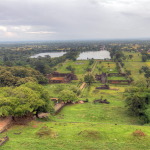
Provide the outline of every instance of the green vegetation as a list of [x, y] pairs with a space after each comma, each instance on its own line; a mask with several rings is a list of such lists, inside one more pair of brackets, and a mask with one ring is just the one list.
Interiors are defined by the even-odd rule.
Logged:
[[104, 62], [98, 61], [97, 66], [94, 71], [94, 74], [101, 74], [102, 72], [113, 73], [117, 73], [118, 72], [116, 67], [116, 63], [114, 62]]
[[52, 105], [49, 99], [49, 97], [50, 97], [48, 93], [42, 86], [35, 83], [27, 83], [23, 85], [15, 88], [9, 87], [1, 88], [0, 107], [0, 116], [3, 117], [12, 116], [14, 117], [27, 116], [30, 114], [37, 114], [40, 112], [52, 112], [53, 110]]
[[36, 82], [42, 84], [44, 84], [48, 82], [46, 78], [46, 77], [42, 76], [44, 75], [42, 74], [38, 71], [34, 69], [27, 67], [19, 67], [21, 66], [10, 67], [0, 66], [0, 86], [18, 86], [22, 84], [24, 84], [28, 82]]
[[84, 81], [89, 85], [91, 85], [95, 80], [93, 75], [91, 74], [87, 74], [86, 76], [85, 74]]
[[66, 61], [63, 63], [59, 63], [61, 64], [57, 65], [56, 69], [58, 69], [56, 70], [62, 73], [66, 73], [70, 72], [67, 68], [68, 66], [72, 66], [70, 67], [74, 68], [74, 73], [77, 75], [78, 79], [83, 79], [85, 72], [86, 74], [86, 69], [87, 69], [89, 65], [88, 61], [83, 60], [80, 60], [76, 61]]
[[131, 62], [141, 62], [142, 58], [141, 57], [141, 53], [133, 51], [134, 52], [129, 52], [125, 51], [123, 52], [126, 58], [126, 61]]
[[59, 99], [65, 102], [65, 103], [69, 102], [73, 102], [77, 101], [78, 97], [77, 99], [77, 94], [74, 92], [70, 90], [62, 90], [59, 95]]
[[145, 87], [135, 88], [134, 87], [126, 89], [125, 94], [126, 99], [126, 103], [128, 107], [128, 109], [131, 115], [140, 117], [141, 121], [144, 123], [148, 123], [150, 122], [149, 118], [150, 120], [150, 104], [149, 106], [150, 102], [150, 89], [148, 89]]
[[[24, 58], [20, 64], [27, 67], [2, 67], [0, 77], [3, 75], [4, 79], [7, 79], [11, 77], [11, 81], [18, 79], [17, 83], [9, 84], [4, 85], [4, 81], [1, 80], [2, 86], [13, 86], [11, 87], [1, 87], [0, 98], [0, 116], [6, 116], [13, 115], [14, 117], [27, 115], [28, 113], [37, 114], [41, 112], [48, 112], [53, 113], [52, 103], [51, 103], [50, 98], [58, 98], [64, 102], [70, 102], [61, 111], [53, 116], [48, 120], [37, 119], [23, 126], [15, 125], [10, 128], [7, 132], [0, 134], [0, 137], [9, 136], [10, 140], [0, 148], [3, 150], [24, 150], [28, 149], [39, 150], [43, 149], [64, 150], [95, 150], [99, 149], [106, 150], [140, 150], [138, 149], [148, 150], [150, 146], [150, 133], [149, 129], [150, 115], [150, 108], [149, 104], [150, 100], [149, 79], [149, 69], [150, 65], [148, 55], [140, 52], [136, 52], [136, 47], [141, 48], [146, 52], [146, 48], [141, 43], [140, 47], [130, 43], [114, 44], [106, 44], [106, 47], [111, 51], [112, 61], [88, 60], [75, 60], [78, 53], [74, 53], [74, 49], [83, 50], [97, 49], [97, 47], [86, 45], [84, 42], [83, 46], [73, 46], [69, 48], [72, 49], [71, 53], [59, 58], [54, 59], [49, 57], [33, 59], [29, 58]], [[79, 79], [66, 84], [50, 84], [40, 85], [35, 82], [39, 82], [40, 77], [49, 72], [56, 71], [63, 73], [74, 72]], [[125, 80], [131, 78], [134, 80], [132, 84], [128, 85], [123, 85], [111, 84], [109, 89], [95, 89], [103, 85], [105, 85], [93, 79], [96, 74], [101, 74], [102, 72], [107, 73], [127, 73], [127, 76], [116, 76], [108, 77], [108, 80]], [[18, 57], [25, 52], [19, 52], [19, 54], [12, 52], [8, 55], [4, 55], [1, 64], [10, 65], [9, 63], [11, 60], [10, 54], [13, 54], [14, 64], [12, 65], [16, 65], [20, 62]], [[108, 104], [100, 103], [94, 104], [93, 101], [100, 99], [105, 99], [111, 103]], [[80, 87], [84, 81], [88, 84], [81, 91]], [[143, 54], [147, 56], [147, 61], [142, 61]], [[80, 100], [87, 101], [80, 104], [74, 103]], [[26, 78], [33, 78], [32, 83], [30, 83]], [[28, 55], [35, 52], [31, 50], [31, 52], [26, 52]], [[34, 69], [38, 70], [41, 72], [36, 74]], [[7, 71], [10, 72], [6, 78]], [[26, 80], [28, 81], [24, 82], [19, 80]], [[57, 44], [62, 48], [64, 46]], [[35, 68], [33, 69], [29, 68], [29, 66]], [[56, 49], [56, 45], [52, 48]], [[148, 44], [146, 44], [146, 45], [148, 50]]]

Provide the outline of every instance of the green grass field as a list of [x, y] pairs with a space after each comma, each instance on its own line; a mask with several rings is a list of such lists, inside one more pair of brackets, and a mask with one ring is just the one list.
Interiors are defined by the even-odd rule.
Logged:
[[[82, 79], [85, 73], [86, 73], [86, 69], [89, 65], [88, 66], [89, 62], [90, 61], [83, 60], [79, 60], [75, 61], [67, 61], [62, 64], [60, 64], [56, 67], [58, 72], [65, 73], [71, 72], [67, 70], [66, 67], [70, 66], [71, 65], [74, 69], [75, 67], [75, 73], [80, 80], [81, 77]], [[91, 65], [90, 67], [92, 67]]]
[[[142, 53], [136, 52], [123, 52], [127, 59], [126, 60], [126, 61], [133, 62], [141, 62], [142, 61], [141, 54]], [[133, 56], [131, 60], [129, 57], [129, 55], [132, 55]]]
[[[104, 62], [98, 61], [97, 65], [94, 71], [94, 74], [101, 74], [103, 72], [113, 73], [117, 73], [119, 71], [117, 71], [115, 62]], [[101, 68], [101, 70], [98, 69]]]
[[125, 67], [126, 69], [131, 71], [131, 74], [133, 78], [135, 81], [139, 80], [139, 79], [144, 77], [144, 75], [139, 73], [139, 69], [140, 70], [142, 66], [146, 66], [147, 64], [144, 62], [125, 62]]
[[[44, 122], [46, 123], [38, 122], [32, 122], [30, 125], [26, 126], [14, 126], [7, 134], [10, 138], [9, 142], [1, 147], [1, 150], [25, 150], [29, 149], [36, 150], [43, 150], [41, 149], [50, 150], [69, 150], [67, 149], [74, 150], [101, 150], [99, 149], [106, 150], [141, 150], [141, 149], [145, 150], [149, 150], [150, 144], [150, 138], [149, 140], [150, 131], [148, 126], [128, 125], [115, 125], [111, 124], [91, 123], [78, 123], [56, 122]], [[56, 133], [56, 136], [52, 137], [48, 136], [39, 137], [35, 134], [42, 126], [47, 126]], [[146, 136], [142, 137], [136, 137], [131, 134], [137, 129], [142, 131], [147, 134]], [[20, 136], [14, 133], [18, 133], [21, 132]]]

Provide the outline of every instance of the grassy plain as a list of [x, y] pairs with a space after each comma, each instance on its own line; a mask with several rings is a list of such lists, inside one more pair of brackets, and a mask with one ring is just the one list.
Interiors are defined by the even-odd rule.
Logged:
[[[119, 71], [117, 71], [115, 62], [104, 62], [98, 61], [97, 65], [94, 71], [94, 74], [101, 74], [103, 72], [113, 73], [117, 73]], [[100, 67], [100, 71], [99, 69]]]
[[[142, 60], [142, 56], [140, 52], [123, 52], [127, 59], [126, 60], [126, 61], [133, 62], [141, 62]], [[134, 56], [130, 59], [129, 56], [130, 55]]]
[[[149, 150], [150, 145], [150, 141], [149, 134], [150, 136], [150, 131], [148, 126], [128, 125], [116, 125], [112, 124], [90, 123], [85, 122], [83, 123], [79, 123], [57, 122], [44, 122], [44, 123], [36, 121], [27, 126], [14, 126], [12, 129], [11, 128], [7, 134], [10, 138], [9, 142], [1, 147], [1, 150], [26, 150], [30, 149], [35, 150], [69, 150], [67, 149], [74, 150], [115, 150], [141, 150], [141, 149], [145, 150]], [[51, 129], [56, 132], [56, 136], [54, 137], [44, 136], [46, 137], [37, 137], [36, 132], [43, 126], [47, 126]], [[141, 130], [147, 134], [147, 136], [141, 137], [134, 137], [132, 134], [136, 129]], [[22, 134], [18, 135], [14, 133], [20, 133]], [[5, 132], [3, 135], [6, 134]]]
[[[70, 71], [66, 69], [66, 67], [71, 66], [74, 68], [75, 68], [75, 73], [79, 79], [82, 78], [83, 78], [83, 77], [86, 72], [86, 70], [89, 65], [89, 61], [83, 60], [79, 60], [77, 61], [67, 61], [61, 64], [60, 64], [56, 67], [57, 71], [61, 72], [62, 73], [69, 73]], [[92, 67], [91, 65], [90, 67]]]
[[146, 63], [144, 62], [125, 62], [125, 67], [126, 69], [131, 71], [132, 76], [135, 81], [140, 79], [141, 78], [145, 77], [144, 76], [144, 75], [139, 73], [139, 69], [140, 70], [142, 66], [146, 66]]

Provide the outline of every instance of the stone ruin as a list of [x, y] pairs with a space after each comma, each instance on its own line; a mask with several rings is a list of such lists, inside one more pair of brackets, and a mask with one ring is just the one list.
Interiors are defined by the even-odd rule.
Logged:
[[107, 77], [108, 75], [108, 77], [115, 76], [121, 77], [125, 77], [127, 75], [124, 73], [108, 73]]
[[94, 100], [93, 102], [94, 104], [98, 103], [102, 103], [109, 104], [110, 102], [106, 100], [108, 99], [101, 100], [103, 99], [97, 99], [99, 100]]
[[[104, 84], [108, 83], [111, 84], [115, 84], [128, 85], [133, 81], [130, 80], [108, 80], [107, 77], [112, 77], [113, 76], [120, 77], [124, 77], [128, 76], [124, 73], [111, 73], [105, 74], [107, 73], [103, 73], [99, 75], [96, 74], [95, 77], [96, 80], [99, 81]], [[103, 86], [102, 87], [98, 87], [95, 89], [107, 89], [107, 87]]]
[[47, 74], [47, 77], [49, 81], [49, 83], [68, 83], [72, 81], [70, 80], [77, 80], [77, 76], [75, 74], [71, 73], [64, 73], [54, 72], [50, 74]]
[[100, 87], [96, 87], [96, 89], [103, 89], [101, 90], [106, 89], [110, 89], [109, 85], [101, 85]]
[[104, 84], [107, 82], [107, 74], [105, 73], [100, 74], [102, 75], [97, 75], [96, 73], [95, 78], [98, 82], [99, 81]]
[[128, 85], [133, 81], [129, 80], [108, 80], [108, 83], [113, 84], [119, 84], [124, 85]]

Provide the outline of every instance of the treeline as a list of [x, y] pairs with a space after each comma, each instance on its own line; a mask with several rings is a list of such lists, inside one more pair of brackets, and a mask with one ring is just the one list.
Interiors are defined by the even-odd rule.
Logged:
[[142, 87], [133, 87], [126, 89], [125, 94], [125, 98], [126, 104], [128, 108], [129, 112], [130, 115], [139, 117], [139, 120], [140, 118], [142, 124], [147, 123], [149, 123], [150, 121], [150, 89], [145, 87], [143, 87], [140, 85]]
[[142, 66], [140, 70], [139, 71], [140, 75], [142, 73], [144, 73], [144, 75], [146, 78], [150, 78], [150, 68], [147, 66]]
[[45, 75], [46, 74], [50, 73], [56, 70], [55, 69], [54, 67], [58, 64], [63, 62], [68, 59], [70, 60], [74, 60], [75, 61], [79, 53], [80, 52], [74, 51], [69, 51], [69, 52], [60, 57], [52, 58], [49, 56], [43, 57], [33, 58], [29, 58], [27, 59], [27, 63], [32, 67], [40, 72]]
[[77, 60], [76, 59], [80, 52], [74, 51], [73, 50], [68, 52], [67, 53], [60, 57], [52, 58], [49, 56], [44, 57], [32, 58], [29, 57], [30, 52], [26, 51], [21, 52], [11, 51], [6, 51], [2, 56], [1, 61], [1, 65], [6, 66], [10, 66], [8, 67], [15, 66], [28, 66], [33, 68], [37, 70], [43, 74], [46, 74], [51, 72], [55, 70], [54, 66], [55, 67], [58, 64], [63, 62], [67, 59], [73, 60]]
[[38, 71], [32, 68], [26, 67], [17, 66], [11, 67], [4, 66], [0, 66], [0, 85], [1, 87], [8, 86], [18, 86], [25, 83], [30, 82], [36, 82], [40, 84], [44, 84], [49, 82], [47, 80], [45, 76]]
[[112, 48], [110, 52], [110, 55], [112, 59], [116, 62], [121, 62], [126, 59], [125, 55], [124, 55], [122, 50], [121, 50], [117, 48], [119, 47], [116, 46], [112, 47]]
[[142, 61], [145, 62], [148, 60], [150, 60], [150, 54], [149, 54], [145, 51], [144, 51], [140, 54], [142, 54]]

